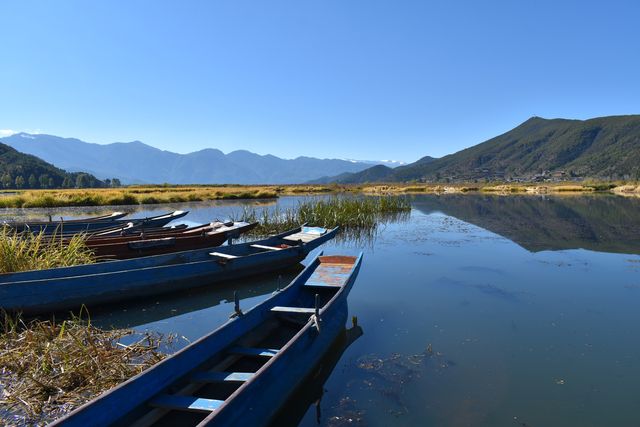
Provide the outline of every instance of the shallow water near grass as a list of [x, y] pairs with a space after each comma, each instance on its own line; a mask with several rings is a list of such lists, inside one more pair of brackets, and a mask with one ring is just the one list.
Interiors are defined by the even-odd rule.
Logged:
[[[459, 195], [449, 196], [414, 196], [410, 219], [382, 226], [375, 240], [331, 242], [321, 248], [328, 254], [355, 254], [364, 250], [363, 266], [349, 298], [350, 314], [356, 316], [365, 333], [346, 348], [326, 381], [319, 409], [312, 398], [304, 415], [292, 423], [307, 426], [360, 426], [556, 426], [638, 426], [637, 408], [640, 404], [640, 341], [637, 333], [640, 317], [640, 200], [609, 196], [552, 197]], [[247, 279], [227, 287], [218, 287], [114, 306], [93, 313], [93, 323], [178, 334], [185, 345], [225, 322], [233, 310], [233, 290], [238, 290], [244, 310], [267, 298], [280, 285], [288, 283], [301, 269]], [[181, 208], [192, 211], [186, 219], [195, 223], [227, 217], [244, 202], [218, 202], [154, 206], [153, 212]], [[69, 216], [113, 210], [113, 208], [63, 210]], [[299, 199], [287, 196], [264, 206], [293, 206]], [[136, 216], [153, 214], [143, 206]]]

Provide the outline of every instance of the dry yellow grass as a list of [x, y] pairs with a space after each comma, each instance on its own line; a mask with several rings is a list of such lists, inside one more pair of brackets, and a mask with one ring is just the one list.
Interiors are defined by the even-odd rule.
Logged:
[[561, 183], [479, 183], [433, 184], [381, 184], [356, 187], [350, 187], [351, 191], [358, 191], [369, 194], [396, 194], [400, 193], [411, 194], [441, 194], [481, 192], [501, 195], [518, 194], [545, 194], [549, 193], [578, 194], [586, 192], [609, 192], [631, 194], [640, 194], [640, 186], [623, 186], [613, 183], [596, 182], [574, 183]]
[[294, 185], [284, 186], [266, 185], [262, 186], [216, 185], [206, 186], [134, 186], [115, 189], [71, 189], [49, 190], [28, 190], [16, 192], [0, 197], [0, 207], [22, 208], [39, 207], [95, 206], [116, 205], [156, 204], [188, 202], [227, 199], [272, 199], [282, 195], [314, 194], [347, 191], [346, 187], [313, 185]]
[[90, 322], [77, 317], [60, 323], [50, 320], [34, 320], [28, 321], [0, 312], [0, 388], [3, 392], [0, 399], [4, 414], [0, 414], [0, 424], [22, 418], [24, 422], [10, 425], [43, 425], [82, 404], [94, 396], [119, 384], [163, 359], [166, 355], [158, 350], [161, 345], [171, 345], [175, 337], [149, 333], [139, 334], [133, 343], [126, 345], [119, 343], [125, 336], [136, 335], [133, 330], [103, 330], [92, 326]]
[[199, 201], [222, 199], [242, 199], [273, 198], [277, 197], [276, 191], [267, 187], [149, 187], [139, 188], [134, 187], [118, 189], [88, 189], [76, 190], [72, 189], [58, 190], [31, 190], [21, 192], [15, 195], [0, 197], [0, 207], [55, 207], [78, 206], [127, 205], [144, 204], [152, 204]]
[[512, 194], [570, 193], [593, 192], [612, 192], [618, 194], [640, 194], [640, 185], [630, 185], [620, 182], [585, 182], [580, 184], [572, 183], [491, 183], [429, 184], [413, 183], [409, 184], [391, 183], [352, 185], [262, 185], [244, 186], [240, 185], [148, 186], [136, 186], [114, 189], [24, 190], [0, 197], [0, 207], [52, 207], [157, 204], [188, 202], [227, 199], [272, 199], [282, 195], [322, 194], [348, 192], [370, 194], [432, 194], [482, 192], [505, 195]]

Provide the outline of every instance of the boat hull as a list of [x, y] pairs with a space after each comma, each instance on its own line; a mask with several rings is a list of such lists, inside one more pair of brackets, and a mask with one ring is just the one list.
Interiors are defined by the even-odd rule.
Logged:
[[[300, 384], [313, 371], [343, 330], [348, 315], [347, 296], [355, 281], [363, 257], [358, 257], [318, 257], [287, 287], [247, 312], [243, 313], [144, 372], [77, 409], [67, 416], [53, 423], [52, 426], [136, 426], [151, 425], [161, 420], [161, 425], [266, 426]], [[278, 313], [305, 309], [309, 304], [320, 281], [330, 286], [320, 289], [325, 293], [320, 303], [317, 295], [315, 312], [321, 320], [315, 314], [310, 318], [302, 312], [294, 328], [266, 363], [262, 364], [246, 379], [240, 380], [242, 384], [228, 395], [215, 409], [203, 409], [207, 413], [195, 421], [190, 418], [190, 423], [171, 419], [174, 406], [165, 407], [163, 402], [209, 393], [197, 388], [189, 388], [198, 374], [219, 373], [227, 375], [226, 367], [234, 366], [238, 359], [228, 360], [238, 346], [265, 343], [258, 332], [266, 330], [281, 331], [289, 320], [279, 317]], [[183, 415], [194, 409], [190, 406], [185, 406]], [[340, 266], [339, 272], [331, 269]], [[259, 347], [253, 351], [263, 352]]]
[[219, 246], [231, 238], [237, 238], [243, 233], [255, 228], [257, 222], [218, 232], [214, 231], [200, 235], [184, 235], [175, 233], [157, 237], [145, 238], [140, 237], [128, 238], [115, 238], [116, 242], [109, 242], [107, 238], [99, 241], [86, 240], [86, 244], [99, 259], [126, 259], [184, 251]]
[[146, 218], [126, 220], [117, 219], [113, 220], [98, 220], [86, 222], [71, 220], [67, 222], [33, 223], [8, 225], [20, 232], [26, 232], [63, 235], [64, 234], [88, 233], [118, 227], [126, 227], [129, 223], [133, 223], [137, 227], [161, 227], [176, 219], [183, 217], [189, 213], [186, 211], [177, 211], [173, 213]]
[[[19, 311], [30, 315], [76, 309], [82, 306], [91, 307], [123, 300], [185, 290], [286, 268], [302, 261], [309, 252], [334, 236], [338, 229], [334, 229], [312, 242], [290, 246], [281, 250], [262, 251], [252, 247], [274, 245], [282, 241], [279, 236], [264, 240], [219, 248], [215, 247], [133, 259], [54, 269], [6, 274], [1, 276], [0, 289], [0, 308], [9, 311]], [[213, 250], [234, 258], [230, 259], [209, 254]]]

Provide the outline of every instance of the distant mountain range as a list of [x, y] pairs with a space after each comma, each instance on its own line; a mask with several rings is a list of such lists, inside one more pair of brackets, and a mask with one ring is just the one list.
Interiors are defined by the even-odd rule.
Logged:
[[640, 178], [640, 115], [602, 117], [586, 120], [548, 119], [533, 117], [512, 130], [482, 143], [441, 158], [425, 157], [414, 163], [394, 168], [377, 166], [355, 173], [345, 173], [332, 177], [324, 177], [314, 182], [360, 183], [369, 182], [388, 182], [420, 180], [425, 181], [468, 181], [478, 179], [516, 179], [531, 180], [540, 175], [556, 175], [562, 177], [585, 177], [609, 179]]
[[0, 139], [4, 143], [21, 152], [31, 154], [68, 171], [90, 173], [102, 179], [117, 178], [124, 183], [219, 184], [225, 183], [254, 184], [398, 182], [417, 181], [430, 182], [488, 180], [533, 180], [543, 177], [555, 176], [564, 179], [574, 177], [613, 179], [640, 179], [640, 115], [628, 115], [579, 120], [531, 118], [510, 131], [482, 143], [441, 158], [426, 156], [415, 162], [405, 165], [392, 161], [377, 162], [303, 157], [287, 160], [271, 155], [260, 155], [241, 150], [225, 154], [216, 149], [207, 149], [187, 154], [180, 154], [161, 150], [137, 141], [102, 145], [89, 143], [76, 139], [49, 135], [20, 133]]
[[32, 189], [39, 188], [82, 187], [101, 187], [106, 184], [98, 180], [93, 176], [85, 173], [68, 173], [46, 162], [35, 156], [22, 153], [7, 145], [0, 143], [0, 188], [28, 188]]
[[[260, 155], [241, 150], [226, 154], [216, 149], [207, 149], [187, 154], [180, 154], [161, 150], [137, 141], [126, 143], [115, 143], [103, 145], [84, 142], [78, 139], [39, 134], [20, 133], [0, 139], [0, 141], [22, 152], [34, 155], [63, 169], [90, 173], [100, 178], [118, 178], [124, 183], [220, 184], [225, 183], [250, 184], [277, 184], [302, 183], [325, 176], [331, 176], [349, 172], [353, 173], [369, 168], [373, 162], [335, 159], [319, 159], [308, 157], [300, 157], [290, 160], [282, 159], [272, 155]], [[398, 162], [383, 161], [383, 163], [397, 166]]]

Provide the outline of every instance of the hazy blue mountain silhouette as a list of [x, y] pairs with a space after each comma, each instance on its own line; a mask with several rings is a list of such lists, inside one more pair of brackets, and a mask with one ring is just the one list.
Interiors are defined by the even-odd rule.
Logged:
[[81, 171], [90, 173], [100, 178], [118, 178], [124, 183], [152, 183], [199, 184], [233, 183], [244, 184], [276, 184], [301, 183], [317, 179], [323, 176], [335, 175], [363, 170], [372, 165], [368, 163], [336, 159], [319, 159], [307, 157], [299, 157], [295, 159], [282, 159], [272, 155], [260, 155], [243, 150], [239, 150], [226, 154], [216, 149], [206, 149], [186, 154], [180, 154], [158, 149], [138, 141], [123, 143], [119, 142], [105, 145], [89, 143], [73, 138], [64, 138], [52, 135], [20, 133], [0, 139], [4, 143], [21, 152], [34, 155], [60, 168], [70, 171]]

